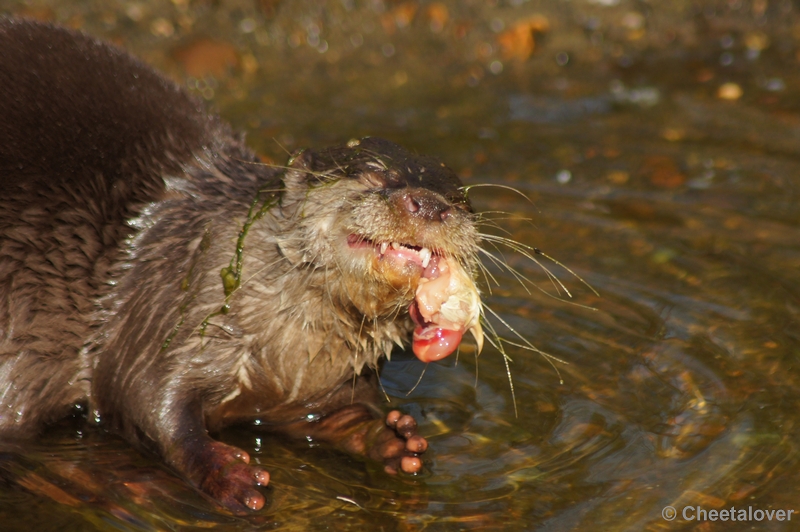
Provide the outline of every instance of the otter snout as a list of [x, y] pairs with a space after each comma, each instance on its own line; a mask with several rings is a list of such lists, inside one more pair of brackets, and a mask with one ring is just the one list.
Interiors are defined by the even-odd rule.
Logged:
[[416, 218], [431, 222], [443, 222], [450, 216], [452, 207], [442, 196], [430, 190], [419, 188], [412, 188], [397, 191], [393, 193], [394, 200], [399, 203], [401, 207], [411, 215]]

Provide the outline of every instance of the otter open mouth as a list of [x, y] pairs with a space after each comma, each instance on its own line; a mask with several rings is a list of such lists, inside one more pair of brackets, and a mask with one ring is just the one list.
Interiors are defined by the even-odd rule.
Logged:
[[351, 234], [347, 238], [348, 245], [352, 248], [372, 248], [378, 251], [380, 257], [383, 258], [388, 256], [393, 259], [418, 264], [424, 269], [428, 267], [432, 257], [434, 257], [434, 253], [429, 248], [397, 242], [388, 242], [376, 243], [371, 240], [359, 235]]
[[379, 260], [388, 259], [403, 264], [410, 262], [422, 268], [414, 299], [409, 306], [409, 315], [416, 326], [413, 333], [412, 348], [417, 358], [424, 362], [437, 361], [453, 353], [461, 342], [464, 333], [469, 330], [475, 338], [480, 353], [483, 343], [483, 334], [480, 319], [481, 302], [479, 293], [472, 278], [457, 260], [440, 255], [425, 247], [393, 242], [376, 243], [359, 235], [348, 235], [348, 244], [351, 248], [372, 247], [379, 255]]

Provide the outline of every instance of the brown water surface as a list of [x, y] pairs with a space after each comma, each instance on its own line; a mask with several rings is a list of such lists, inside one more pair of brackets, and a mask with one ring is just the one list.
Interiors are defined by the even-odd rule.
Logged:
[[[501, 338], [508, 361], [491, 345], [476, 359], [470, 344], [456, 358], [425, 367], [410, 355], [399, 352], [382, 370], [382, 382], [393, 403], [415, 415], [430, 443], [424, 476], [391, 479], [370, 465], [312, 444], [290, 443], [248, 427], [229, 430], [222, 438], [243, 448], [273, 473], [265, 510], [247, 519], [224, 514], [156, 462], [111, 435], [66, 424], [36, 443], [0, 454], [0, 521], [4, 530], [663, 530], [795, 530], [800, 519], [770, 521], [756, 510], [800, 510], [799, 444], [800, 397], [800, 9], [790, 1], [650, 2], [603, 0], [478, 2], [281, 1], [65, 2], [5, 0], [0, 8], [77, 27], [121, 44], [209, 100], [266, 158], [282, 164], [286, 150], [342, 142], [355, 136], [379, 135], [442, 158], [472, 186], [470, 197], [489, 222], [482, 230], [520, 242], [532, 257], [487, 242], [487, 317]], [[697, 522], [696, 509], [751, 509], [752, 520]], [[679, 511], [674, 522], [661, 517], [667, 505]], [[545, 267], [570, 290], [549, 280]]]

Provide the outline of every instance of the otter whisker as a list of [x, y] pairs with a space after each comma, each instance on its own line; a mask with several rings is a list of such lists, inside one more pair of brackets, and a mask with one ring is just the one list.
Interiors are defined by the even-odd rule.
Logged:
[[344, 172], [344, 167], [334, 158], [332, 158], [332, 162], [336, 165], [336, 169], [340, 171], [338, 172]]
[[[378, 380], [378, 384], [381, 391], [387, 403], [392, 403], [391, 399], [384, 386], [381, 378], [380, 369], [380, 365], [376, 363], [374, 370]], [[378, 326], [377, 318], [373, 318], [373, 330], [375, 330]]]
[[373, 160], [367, 163], [369, 165], [370, 162], [377, 163], [379, 169], [387, 171], [388, 167], [381, 157], [385, 157], [390, 160], [394, 159], [388, 154], [382, 154], [374, 150], [368, 149], [362, 149], [363, 153], [367, 154], [372, 156]]
[[[290, 170], [299, 170], [291, 165], [283, 165], [259, 161], [253, 161], [236, 158], [231, 159], [235, 161], [247, 165], [260, 166], [268, 168], [287, 171]], [[320, 181], [325, 182], [338, 179], [338, 177], [329, 170], [327, 171], [316, 171], [304, 168], [303, 172], [315, 177]], [[262, 190], [265, 192], [269, 192], [282, 193], [286, 191], [285, 187], [270, 190], [266, 189]]]
[[[568, 362], [562, 360], [539, 349], [523, 336], [519, 333], [497, 313], [484, 304], [484, 308], [487, 310], [512, 333], [523, 342], [528, 349], [539, 354], [548, 361], [558, 375], [560, 384], [563, 384], [563, 379], [558, 369], [552, 361], [556, 361], [564, 364], [568, 364]], [[505, 340], [498, 337], [499, 340], [513, 345], [511, 341]]]
[[571, 269], [562, 263], [551, 256], [543, 252], [537, 248], [533, 248], [534, 252], [538, 254], [543, 256], [564, 269], [575, 277], [588, 288], [597, 296], [599, 297], [600, 295], [590, 284], [577, 274]]
[[517, 194], [521, 196], [526, 200], [532, 205], [536, 207], [535, 203], [525, 194], [519, 190], [513, 187], [506, 185], [501, 184], [483, 183], [470, 185], [464, 186], [459, 188], [466, 194], [473, 188], [486, 187], [493, 187], [508, 190]]
[[[539, 263], [534, 259], [530, 259], [534, 262], [544, 271], [548, 279], [559, 296], [562, 288], [566, 292], [567, 296], [572, 297], [571, 293], [566, 288], [556, 276], [545, 267]], [[506, 261], [499, 259], [503, 267], [513, 274], [521, 284], [525, 284], [519, 279], [522, 278], [540, 291], [548, 293], [529, 279], [511, 267]], [[495, 243], [489, 240], [490, 243], [499, 251]], [[562, 299], [559, 297], [553, 296], [557, 299]], [[525, 256], [523, 252], [519, 253]], [[530, 292], [526, 287], [526, 291]]]
[[391, 399], [386, 390], [382, 382], [381, 376], [380, 373], [380, 365], [375, 368], [376, 377], [377, 375], [379, 387], [387, 403], [391, 403]]
[[[475, 213], [476, 219], [486, 221], [509, 220], [527, 222], [532, 222], [532, 219], [514, 214], [507, 211], [497, 210], [488, 210]], [[495, 214], [504, 216], [503, 218], [499, 218], [489, 217], [486, 215], [495, 215]]]
[[500, 286], [500, 284], [494, 276], [489, 270], [481, 261], [477, 261], [477, 264], [480, 270], [484, 277], [486, 283], [486, 287], [490, 295], [492, 294], [492, 288], [491, 284], [490, 279], [498, 286]]
[[355, 362], [354, 367], [352, 383], [351, 396], [351, 404], [353, 404], [355, 400], [355, 393], [357, 373], [356, 374], [355, 368], [357, 365], [358, 358], [361, 346], [360, 338], [363, 331], [364, 324], [366, 320], [366, 315], [363, 315], [362, 318], [361, 323], [357, 337], [356, 336], [357, 341], [355, 346], [354, 357]]
[[530, 291], [527, 287], [525, 281], [540, 290], [543, 290], [539, 287], [501, 259], [497, 257], [489, 251], [480, 247], [480, 251], [497, 265], [504, 268], [512, 274], [523, 287], [529, 295]]
[[275, 142], [278, 146], [280, 148], [285, 152], [287, 156], [291, 156], [291, 152], [279, 141], [274, 137], [272, 137], [273, 142]]
[[406, 394], [407, 397], [419, 386], [426, 371], [429, 364], [427, 362], [423, 367], [423, 369], [418, 379], [414, 385]]
[[[491, 227], [510, 235], [510, 231], [502, 226], [497, 224], [498, 221], [506, 221], [525, 222], [530, 223], [533, 228], [537, 227], [533, 223], [532, 219], [514, 215], [514, 214], [503, 211], [484, 211], [475, 215], [474, 221], [477, 225]], [[486, 214], [492, 214], [505, 215], [502, 217], [487, 217]]]
[[[518, 417], [518, 411], [514, 386], [509, 363], [511, 359], [507, 354], [502, 344], [502, 339], [489, 321], [484, 319], [484, 324], [490, 333], [486, 340], [501, 353], [506, 370], [510, 391], [512, 398], [512, 403], [514, 408], [515, 418]], [[481, 305], [491, 312], [496, 316], [494, 312], [485, 305]], [[477, 385], [477, 355], [476, 357], [476, 387]]]
[[504, 221], [499, 219], [498, 220], [490, 219], [485, 219], [481, 220], [475, 220], [475, 224], [477, 228], [484, 229], [489, 228], [495, 231], [503, 233], [509, 237], [513, 234], [505, 227], [504, 227], [496, 222], [500, 221]]
[[511, 235], [510, 231], [509, 231], [496, 223], [496, 220], [489, 220], [485, 219], [483, 220], [475, 220], [476, 226], [482, 227], [486, 227], [491, 228], [504, 233]]
[[[482, 232], [478, 232], [478, 235], [482, 237], [494, 237], [498, 239], [505, 238], [507, 239], [508, 243], [520, 243], [510, 238], [513, 234], [507, 229], [495, 222], [503, 220], [505, 219], [491, 219], [475, 220], [476, 226], [483, 228], [490, 228], [505, 234], [508, 237]], [[515, 218], [508, 218], [504, 220], [515, 220]]]
[[[477, 388], [479, 380], [479, 367], [478, 360], [479, 354], [476, 350], [475, 357], [475, 380], [474, 387]], [[491, 340], [489, 340], [490, 342], [491, 344]]]
[[[241, 286], [246, 284], [264, 272], [270, 269], [277, 264], [288, 260], [282, 256], [275, 260], [266, 264], [257, 270], [252, 273], [248, 278], [241, 282], [240, 286], [233, 291], [240, 290]], [[291, 270], [298, 266], [292, 265]], [[281, 275], [286, 275], [287, 271]]]
[[541, 350], [537, 348], [533, 348], [529, 346], [512, 341], [513, 340], [503, 339], [502, 341], [507, 344], [516, 347], [530, 351], [535, 352], [541, 355], [547, 359], [551, 359], [554, 361], [567, 365], [569, 364], [568, 362], [555, 356]]
[[[545, 253], [538, 248], [524, 244], [520, 242], [509, 239], [499, 236], [480, 233], [482, 238], [503, 244], [515, 251], [530, 259], [549, 273], [549, 271], [536, 259], [531, 254], [541, 255], [562, 268], [572, 275], [593, 292], [597, 297], [599, 294], [589, 283], [568, 267], [551, 256]], [[559, 283], [568, 295], [572, 296], [563, 284]]]

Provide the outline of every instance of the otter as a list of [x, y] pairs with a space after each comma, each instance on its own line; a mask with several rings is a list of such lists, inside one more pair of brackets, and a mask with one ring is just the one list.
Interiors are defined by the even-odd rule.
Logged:
[[467, 330], [482, 344], [480, 296], [475, 284], [479, 238], [472, 209], [457, 174], [436, 159], [415, 154], [389, 141], [369, 137], [328, 148], [295, 152], [284, 167], [263, 164], [236, 133], [182, 89], [120, 49], [77, 32], [38, 22], [7, 18], [0, 21], [0, 261], [0, 440], [29, 439], [79, 405], [86, 405], [89, 419], [119, 433], [138, 448], [157, 454], [180, 475], [235, 514], [263, 508], [269, 472], [251, 462], [246, 452], [211, 438], [223, 426], [256, 420], [288, 436], [310, 438], [384, 464], [387, 473], [418, 473], [427, 444], [411, 416], [381, 409], [375, 368], [397, 346], [408, 346], [426, 363], [452, 354]]

